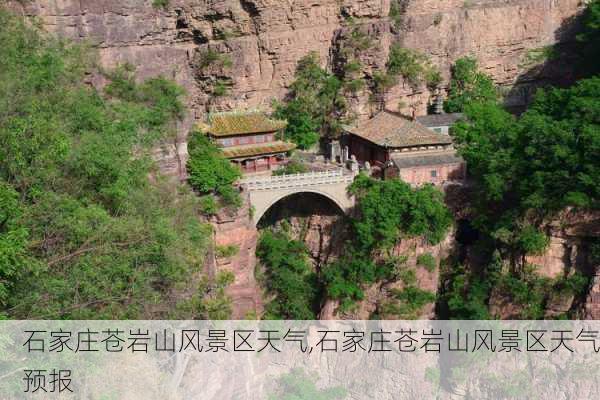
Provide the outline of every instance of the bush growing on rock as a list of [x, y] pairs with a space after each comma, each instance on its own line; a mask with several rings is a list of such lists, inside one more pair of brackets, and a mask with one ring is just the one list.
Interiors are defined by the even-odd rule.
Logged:
[[209, 137], [201, 132], [195, 132], [190, 135], [190, 140], [188, 144], [189, 159], [187, 163], [187, 168], [189, 175], [188, 180], [191, 186], [201, 194], [212, 194], [220, 196], [226, 205], [237, 207], [241, 206], [241, 199], [237, 190], [232, 187], [233, 183], [241, 177], [241, 171], [226, 158], [223, 155], [221, 151], [209, 138]]
[[463, 112], [466, 106], [473, 103], [495, 102], [497, 99], [497, 92], [493, 82], [487, 75], [479, 71], [477, 62], [474, 58], [468, 57], [464, 57], [457, 60], [452, 68], [452, 77], [450, 83], [449, 94], [444, 106], [445, 112]]

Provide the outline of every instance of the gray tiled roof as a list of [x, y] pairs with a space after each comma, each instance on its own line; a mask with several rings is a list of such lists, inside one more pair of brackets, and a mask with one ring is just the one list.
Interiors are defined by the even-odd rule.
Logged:
[[432, 165], [444, 165], [461, 163], [465, 161], [453, 151], [444, 151], [446, 152], [427, 153], [413, 154], [405, 153], [393, 154], [391, 157], [392, 161], [396, 166], [399, 169]]
[[434, 132], [417, 122], [409, 119], [398, 114], [387, 111], [382, 111], [372, 118], [368, 120], [359, 122], [353, 126], [344, 129], [350, 133], [365, 139], [380, 146], [396, 148], [432, 145], [448, 145], [452, 143], [452, 139], [447, 135]]
[[462, 113], [444, 113], [440, 114], [433, 114], [417, 117], [416, 120], [423, 125], [427, 127], [452, 126], [451, 125], [463, 117]]

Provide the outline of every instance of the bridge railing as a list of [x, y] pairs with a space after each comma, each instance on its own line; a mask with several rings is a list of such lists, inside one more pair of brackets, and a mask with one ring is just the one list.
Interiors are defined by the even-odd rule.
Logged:
[[352, 182], [354, 178], [354, 174], [348, 173], [341, 169], [335, 170], [313, 172], [292, 174], [277, 176], [248, 178], [241, 180], [240, 184], [250, 190], [271, 190], [298, 187], [305, 187], [339, 183], [348, 183]]

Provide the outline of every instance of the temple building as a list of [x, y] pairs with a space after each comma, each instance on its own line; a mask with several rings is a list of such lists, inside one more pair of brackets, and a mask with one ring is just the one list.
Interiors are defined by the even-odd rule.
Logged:
[[245, 174], [258, 173], [277, 169], [286, 159], [287, 153], [295, 148], [295, 144], [278, 139], [279, 135], [287, 125], [286, 121], [270, 119], [264, 113], [258, 112], [226, 112], [209, 114], [207, 123], [199, 127], [209, 135], [214, 142], [221, 147], [225, 156], [233, 163], [237, 164]]
[[382, 111], [371, 119], [359, 122], [353, 126], [346, 127], [344, 131], [343, 144], [348, 157], [355, 158], [361, 164], [370, 168], [372, 175], [386, 179], [390, 178], [399, 177], [406, 182], [415, 185], [420, 185], [425, 183], [442, 184], [451, 181], [459, 181], [464, 179], [466, 174], [466, 166], [464, 160], [456, 154], [450, 135], [429, 129], [417, 121], [409, 119], [397, 113], [389, 111]]

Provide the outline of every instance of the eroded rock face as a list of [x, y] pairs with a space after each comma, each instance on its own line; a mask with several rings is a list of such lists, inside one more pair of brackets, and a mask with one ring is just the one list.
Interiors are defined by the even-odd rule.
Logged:
[[[592, 319], [600, 319], [600, 266], [594, 256], [592, 246], [600, 237], [600, 213], [596, 212], [573, 211], [567, 209], [541, 227], [549, 236], [549, 244], [543, 254], [526, 256], [525, 263], [535, 266], [535, 272], [540, 276], [551, 279], [558, 279], [571, 276], [577, 272], [591, 278], [585, 299], [579, 299], [570, 294], [552, 293], [547, 300], [544, 312], [546, 318], [555, 317], [570, 311], [575, 313], [579, 318]], [[494, 289], [490, 301], [490, 313], [502, 319], [519, 318], [521, 307], [511, 303], [507, 295]]]
[[232, 256], [216, 257], [215, 263], [208, 263], [208, 273], [213, 276], [220, 271], [231, 271], [234, 276], [234, 282], [226, 288], [226, 292], [232, 303], [232, 319], [253, 318], [252, 315], [261, 315], [264, 305], [261, 290], [255, 276], [255, 267], [257, 263], [256, 254], [256, 249], [258, 238], [258, 231], [252, 222], [249, 202], [246, 197], [243, 206], [234, 214], [229, 214], [225, 210], [211, 220], [214, 230], [214, 241], [216, 246], [233, 246], [236, 250]]
[[[483, 69], [497, 84], [505, 86], [511, 104], [521, 104], [529, 99], [533, 88], [541, 82], [562, 76], [563, 71], [552, 66], [540, 68], [527, 62], [527, 51], [556, 43], [566, 43], [571, 40], [576, 18], [585, 3], [579, 0], [177, 0], [170, 0], [167, 9], [156, 9], [150, 0], [34, 0], [26, 2], [9, 1], [9, 6], [25, 15], [37, 17], [47, 30], [68, 38], [87, 41], [97, 47], [101, 64], [109, 69], [125, 62], [135, 65], [140, 79], [161, 75], [174, 79], [187, 89], [188, 116], [180, 124], [177, 136], [156, 150], [164, 173], [184, 178], [187, 155], [187, 136], [195, 121], [203, 118], [207, 111], [252, 108], [269, 108], [272, 100], [284, 97], [292, 80], [298, 60], [313, 50], [319, 55], [323, 66], [333, 69], [341, 62], [340, 51], [345, 35], [357, 26], [373, 40], [373, 46], [359, 55], [362, 66], [360, 73], [367, 81], [385, 67], [391, 43], [397, 42], [427, 54], [443, 75], [443, 86], [447, 85], [451, 65], [457, 58], [467, 55], [475, 56]], [[253, 276], [257, 231], [244, 218], [217, 223], [217, 244], [238, 244], [241, 254], [220, 266], [234, 270], [237, 278], [231, 292], [235, 304], [243, 304], [235, 310], [235, 317], [243, 317], [247, 310], [262, 308], [259, 291]], [[359, 117], [367, 117], [383, 106], [410, 114], [423, 114], [432, 94], [424, 87], [414, 88], [401, 81], [383, 97], [383, 104], [373, 105], [367, 90], [349, 97], [349, 104]], [[551, 277], [563, 273], [567, 264], [577, 265], [580, 233], [567, 231], [554, 235], [548, 253], [529, 261], [542, 265], [541, 273]], [[225, 55], [229, 62], [203, 67], [202, 57], [209, 49]], [[600, 319], [597, 278], [588, 302], [587, 312]], [[421, 286], [436, 290], [438, 276], [422, 270], [417, 277]], [[322, 234], [314, 223], [308, 237], [313, 249], [321, 245]], [[214, 96], [214, 85], [218, 82], [226, 86], [227, 95]], [[325, 317], [334, 315], [335, 304], [328, 304], [323, 311]], [[398, 18], [389, 18], [392, 2], [400, 14]], [[364, 317], [371, 311], [366, 303], [359, 316]], [[439, 259], [436, 249], [423, 249], [433, 253]], [[93, 83], [103, 85], [101, 78]]]
[[[166, 145], [158, 155], [167, 174], [183, 176], [187, 150], [184, 141], [195, 119], [201, 119], [208, 110], [218, 110], [269, 107], [273, 99], [282, 98], [293, 77], [297, 61], [311, 51], [319, 53], [323, 65], [331, 68], [339, 56], [336, 51], [340, 33], [358, 25], [373, 38], [374, 47], [361, 56], [364, 78], [370, 79], [374, 71], [384, 68], [391, 43], [398, 41], [407, 47], [418, 49], [431, 57], [447, 82], [452, 62], [463, 55], [476, 55], [483, 68], [499, 84], [509, 87], [519, 83], [510, 93], [511, 101], [518, 103], [528, 98], [533, 83], [561, 74], [553, 69], [536, 70], [524, 62], [528, 50], [568, 40], [573, 18], [582, 8], [579, 0], [314, 0], [171, 0], [167, 9], [153, 7], [152, 0], [34, 0], [23, 6], [17, 1], [8, 2], [18, 11], [31, 16], [37, 16], [48, 30], [70, 38], [86, 40], [99, 47], [100, 61], [108, 67], [127, 62], [137, 66], [140, 79], [161, 74], [174, 79], [184, 86], [188, 93], [189, 115], [180, 127], [178, 139]], [[403, 112], [423, 114], [431, 95], [426, 88], [413, 88], [401, 82], [384, 97], [385, 107], [397, 109], [401, 101]], [[232, 64], [219, 70], [202, 71], [197, 58], [209, 48], [227, 55]], [[367, 92], [357, 93], [350, 103], [359, 116], [366, 117], [375, 111]], [[228, 88], [226, 96], [213, 96], [213, 89], [216, 79]], [[392, 2], [401, 14], [400, 18], [388, 18]]]

